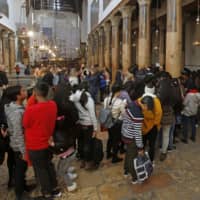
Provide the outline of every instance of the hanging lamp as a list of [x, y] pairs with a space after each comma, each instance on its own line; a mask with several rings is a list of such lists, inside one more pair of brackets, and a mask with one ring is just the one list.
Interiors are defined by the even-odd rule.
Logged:
[[196, 30], [197, 32], [195, 41], [193, 43], [194, 46], [200, 46], [200, 0], [197, 0], [197, 10], [196, 25]]
[[159, 38], [160, 34], [158, 22], [158, 10], [159, 6], [158, 2], [159, 4], [158, 0], [156, 0], [156, 20], [155, 35], [155, 44], [153, 48], [153, 50], [158, 51], [159, 49]]

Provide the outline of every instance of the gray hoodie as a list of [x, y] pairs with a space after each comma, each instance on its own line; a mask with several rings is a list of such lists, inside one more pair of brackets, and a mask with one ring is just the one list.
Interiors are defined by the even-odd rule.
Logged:
[[26, 153], [25, 152], [24, 134], [22, 124], [22, 120], [24, 111], [24, 107], [16, 104], [14, 102], [10, 102], [12, 103], [5, 105], [5, 112], [7, 120], [9, 135], [10, 133], [10, 146], [15, 152], [19, 152], [22, 154]]

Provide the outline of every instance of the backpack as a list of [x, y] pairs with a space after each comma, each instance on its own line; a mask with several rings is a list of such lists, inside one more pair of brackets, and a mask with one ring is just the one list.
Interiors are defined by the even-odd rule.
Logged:
[[[105, 108], [104, 107], [100, 109], [99, 116], [99, 121], [102, 127], [107, 128], [111, 128], [113, 126], [114, 122], [112, 115], [112, 106], [111, 104], [110, 106], [108, 101], [107, 104]], [[110, 99], [106, 100], [109, 101], [109, 100]], [[112, 105], [114, 103], [113, 101]]]
[[102, 161], [104, 156], [103, 149], [103, 144], [101, 140], [96, 138], [93, 138], [92, 145], [92, 153], [93, 161], [97, 164], [98, 164]]

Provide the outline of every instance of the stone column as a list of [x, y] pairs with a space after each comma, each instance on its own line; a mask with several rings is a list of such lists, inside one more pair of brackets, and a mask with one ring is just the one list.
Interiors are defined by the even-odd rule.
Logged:
[[103, 42], [104, 38], [103, 39], [104, 35], [104, 31], [102, 27], [98, 30], [99, 36], [99, 67], [101, 70], [104, 66], [104, 46]]
[[165, 30], [164, 21], [162, 21], [164, 20], [160, 21], [159, 28], [160, 33], [159, 42], [159, 60], [160, 66], [164, 66], [165, 64]]
[[167, 0], [167, 27], [166, 46], [166, 71], [167, 71], [174, 77], [179, 77], [181, 72], [182, 66], [182, 0]]
[[139, 6], [139, 32], [138, 51], [138, 65], [140, 69], [143, 68], [148, 67], [150, 64], [150, 6], [151, 0], [138, 0]]
[[132, 14], [134, 7], [132, 6], [126, 6], [121, 9], [123, 21], [123, 35], [122, 40], [123, 44], [122, 49], [122, 60], [123, 72], [127, 72], [128, 70], [131, 66], [131, 50], [132, 42], [131, 37], [132, 29], [131, 24], [132, 22], [131, 17], [132, 19]]
[[111, 27], [110, 23], [106, 23], [104, 26], [105, 40], [104, 50], [105, 66], [108, 68], [112, 67], [111, 66], [111, 61], [110, 57], [111, 51], [110, 53], [111, 47], [110, 49], [111, 41], [111, 37], [110, 30], [111, 32]]
[[87, 58], [87, 65], [90, 66], [92, 65], [92, 39], [90, 34], [88, 37], [88, 45]]
[[117, 70], [119, 67], [119, 28], [120, 18], [119, 16], [115, 16], [111, 19], [112, 27], [112, 83], [114, 83], [116, 75]]
[[95, 57], [94, 61], [95, 60], [94, 64], [99, 64], [99, 39], [98, 32], [95, 32], [94, 39], [94, 45]]
[[9, 72], [11, 75], [12, 70], [15, 66], [16, 57], [15, 54], [15, 36], [12, 32], [10, 35], [9, 33], [9, 39], [8, 37], [9, 41]]
[[2, 45], [2, 37], [0, 35], [0, 64], [3, 64], [3, 58]]
[[8, 32], [4, 31], [2, 33], [2, 51], [3, 63], [7, 69], [8, 65], [9, 67], [9, 51], [8, 36]]

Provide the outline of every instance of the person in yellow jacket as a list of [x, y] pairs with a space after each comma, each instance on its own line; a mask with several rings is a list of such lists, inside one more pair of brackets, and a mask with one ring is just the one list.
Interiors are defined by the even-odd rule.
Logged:
[[[142, 130], [144, 147], [146, 146], [147, 142], [149, 142], [149, 156], [152, 162], [154, 161], [155, 149], [156, 140], [159, 129], [160, 131], [160, 126], [162, 115], [162, 109], [160, 101], [153, 93], [154, 92], [149, 92], [145, 87], [145, 92], [142, 98], [145, 96], [149, 96], [153, 97], [154, 102], [153, 109], [152, 111], [148, 110], [143, 110], [144, 119], [143, 124]], [[140, 102], [140, 99], [139, 100]]]

